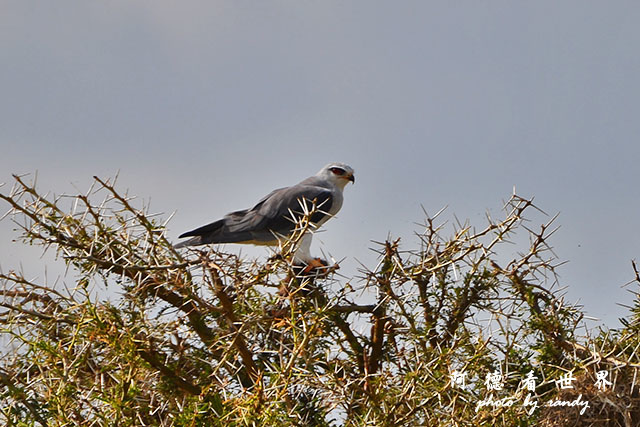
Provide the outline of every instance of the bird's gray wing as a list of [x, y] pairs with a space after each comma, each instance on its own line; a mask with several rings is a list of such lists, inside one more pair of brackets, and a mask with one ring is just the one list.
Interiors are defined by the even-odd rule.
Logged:
[[260, 202], [250, 210], [245, 212], [232, 213], [228, 217], [227, 228], [232, 232], [239, 232], [250, 231], [254, 233], [254, 237], [259, 238], [262, 233], [267, 233], [265, 237], [269, 240], [273, 240], [273, 232], [284, 235], [292, 231], [295, 227], [295, 221], [303, 217], [305, 211], [310, 211], [314, 202], [318, 210], [310, 218], [311, 222], [316, 223], [321, 222], [327, 215], [331, 208], [333, 197], [331, 190], [322, 187], [297, 185], [276, 191]]
[[275, 242], [277, 234], [288, 235], [295, 227], [295, 219], [301, 218], [304, 214], [305, 209], [301, 205], [306, 206], [306, 210], [310, 210], [313, 202], [319, 210], [310, 217], [311, 222], [316, 223], [322, 222], [327, 216], [334, 199], [332, 191], [324, 187], [300, 184], [275, 190], [258, 202], [253, 208], [229, 213], [222, 219], [183, 234], [179, 237], [195, 236], [188, 241], [180, 243], [177, 247], [216, 243], [244, 243], [269, 244]]

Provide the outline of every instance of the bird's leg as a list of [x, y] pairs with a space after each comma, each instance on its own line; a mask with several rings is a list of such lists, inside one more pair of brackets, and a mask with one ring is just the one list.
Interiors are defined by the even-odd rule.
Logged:
[[312, 235], [310, 232], [306, 232], [301, 238], [295, 251], [293, 260], [295, 265], [307, 265], [312, 258], [310, 254], [310, 247], [312, 239]]

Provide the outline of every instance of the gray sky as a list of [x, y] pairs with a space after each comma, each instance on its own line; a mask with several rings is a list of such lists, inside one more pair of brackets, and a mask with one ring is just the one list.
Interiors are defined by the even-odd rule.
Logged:
[[[344, 161], [356, 168], [357, 184], [347, 188], [344, 208], [311, 247], [345, 259], [342, 272], [354, 276], [358, 259], [374, 267], [369, 240], [383, 240], [389, 232], [413, 242], [414, 222], [422, 221], [421, 204], [432, 214], [447, 204], [449, 217], [469, 218], [475, 226], [483, 226], [486, 209], [496, 215], [515, 184], [520, 195], [533, 197], [549, 213], [561, 212], [557, 223], [562, 227], [552, 240], [557, 256], [570, 262], [558, 270], [572, 300], [581, 300], [589, 314], [614, 327], [626, 311], [615, 303], [630, 303], [630, 294], [620, 286], [632, 278], [630, 259], [639, 257], [640, 229], [637, 162], [640, 156], [640, 81], [640, 4], [636, 2], [547, 1], [523, 2], [226, 1], [113, 1], [105, 2], [4, 0], [0, 6], [0, 182], [9, 182], [11, 173], [39, 172], [40, 188], [57, 192], [88, 188], [92, 174], [108, 177], [120, 170], [120, 187], [151, 201], [153, 211], [178, 212], [170, 225], [172, 237], [237, 209], [245, 208], [276, 187], [292, 184], [312, 174], [330, 161]], [[0, 222], [0, 264], [4, 270], [20, 265], [35, 275], [44, 272], [37, 251], [11, 243], [11, 223]], [[264, 254], [264, 250], [244, 250], [247, 254]]]

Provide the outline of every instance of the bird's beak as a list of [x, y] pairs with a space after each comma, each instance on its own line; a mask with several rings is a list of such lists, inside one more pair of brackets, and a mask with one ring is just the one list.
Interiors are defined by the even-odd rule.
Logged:
[[355, 176], [352, 174], [348, 176], [347, 179], [354, 184], [355, 184]]

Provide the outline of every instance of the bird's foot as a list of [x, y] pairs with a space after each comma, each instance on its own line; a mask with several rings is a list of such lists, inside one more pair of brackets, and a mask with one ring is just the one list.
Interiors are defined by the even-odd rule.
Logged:
[[301, 274], [305, 275], [313, 273], [318, 274], [325, 275], [329, 273], [338, 269], [340, 265], [336, 264], [330, 266], [328, 262], [320, 258], [313, 258], [308, 260], [301, 271]]
[[308, 273], [312, 271], [314, 269], [326, 268], [328, 266], [328, 262], [320, 258], [314, 258], [310, 260], [309, 260], [306, 266], [303, 270], [303, 273]]

